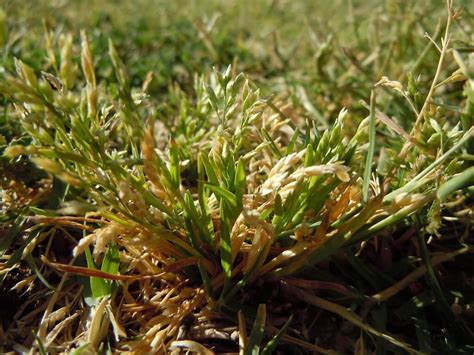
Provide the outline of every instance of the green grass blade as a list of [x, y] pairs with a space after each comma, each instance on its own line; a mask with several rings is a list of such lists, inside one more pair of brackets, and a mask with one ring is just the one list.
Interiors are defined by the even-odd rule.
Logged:
[[200, 161], [204, 166], [208, 179], [209, 182], [214, 185], [217, 186], [219, 185], [219, 181], [217, 175], [217, 174], [208, 157], [204, 154], [200, 153], [199, 157]]
[[369, 131], [369, 145], [366, 158], [365, 165], [363, 181], [363, 199], [364, 203], [368, 203], [370, 181], [371, 177], [373, 159], [375, 147], [375, 94], [374, 88], [371, 92], [370, 101], [370, 108]]
[[171, 183], [174, 190], [179, 189], [180, 181], [180, 166], [179, 164], [180, 160], [178, 152], [178, 149], [175, 142], [173, 141], [172, 140], [170, 147], [170, 167], [169, 172], [170, 170]]
[[441, 185], [437, 192], [437, 199], [444, 200], [450, 195], [454, 192], [463, 188], [470, 186], [474, 184], [474, 167], [471, 167], [447, 181]]
[[246, 349], [244, 349], [244, 355], [259, 355], [261, 343], [263, 338], [265, 328], [266, 316], [266, 304], [260, 304], [257, 311], [257, 315], [254, 322], [248, 341]]
[[[226, 206], [226, 205], [222, 199], [220, 204], [221, 222], [221, 228], [220, 245], [221, 259], [221, 263], [224, 273], [226, 281], [230, 280], [231, 275], [232, 263], [232, 250], [230, 237], [231, 229], [231, 225], [230, 212]], [[224, 294], [226, 290], [222, 293]]]
[[291, 323], [293, 319], [293, 314], [291, 314], [287, 321], [285, 323], [282, 327], [277, 333], [267, 344], [262, 351], [262, 355], [271, 355], [276, 349], [282, 337], [285, 333]]
[[203, 282], [204, 288], [208, 297], [212, 299], [214, 299], [215, 296], [211, 280], [201, 261], [199, 261], [198, 264], [199, 271]]
[[[114, 275], [118, 273], [120, 262], [118, 247], [115, 245], [110, 245], [108, 248], [101, 265], [101, 271], [103, 271]], [[113, 281], [109, 280], [105, 280], [97, 277], [90, 277], [90, 284], [93, 298], [98, 298], [112, 294]], [[92, 255], [89, 249], [86, 249], [85, 254], [86, 255], [87, 267], [92, 269], [97, 270], [97, 268], [93, 260]]]
[[463, 146], [465, 142], [472, 138], [474, 131], [474, 127], [471, 127], [452, 147], [411, 180], [407, 184], [400, 188], [392, 192], [385, 196], [384, 202], [391, 202], [397, 196], [401, 193], [409, 193], [416, 189], [424, 184], [424, 180], [428, 174], [430, 174], [432, 171], [443, 163], [452, 155], [459, 149]]
[[210, 190], [220, 199], [224, 201], [227, 205], [233, 209], [235, 209], [238, 207], [238, 203], [237, 198], [233, 193], [221, 187], [212, 185], [206, 184], [206, 187]]
[[36, 264], [36, 263], [31, 254], [30, 254], [25, 258], [31, 268], [35, 273], [39, 280], [49, 289], [53, 291], [56, 291], [56, 288], [50, 284], [44, 276], [40, 271]]

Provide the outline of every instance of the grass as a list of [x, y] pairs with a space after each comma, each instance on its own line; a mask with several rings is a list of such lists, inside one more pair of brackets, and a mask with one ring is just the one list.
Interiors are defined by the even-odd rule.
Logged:
[[474, 10], [469, 2], [378, 2], [374, 1], [292, 2], [158, 2], [144, 0], [136, 2], [32, 2], [23, 7], [4, 0], [0, 17], [0, 41], [2, 46], [0, 140], [1, 202], [0, 257], [0, 351], [29, 351], [43, 353], [242, 353], [445, 353], [472, 352], [473, 262], [472, 213], [474, 89], [473, 38]]

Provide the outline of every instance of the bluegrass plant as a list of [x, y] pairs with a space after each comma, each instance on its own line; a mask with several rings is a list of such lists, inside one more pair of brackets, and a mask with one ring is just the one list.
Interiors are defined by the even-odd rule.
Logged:
[[[348, 21], [350, 29], [331, 28], [321, 17], [306, 16], [303, 31], [290, 22], [279, 31], [274, 26], [288, 16], [279, 2], [261, 3], [252, 14], [245, 2], [224, 6], [210, 2], [173, 22], [165, 21], [155, 37], [156, 26], [146, 13], [149, 2], [137, 2], [137, 18], [120, 12], [127, 3], [93, 5], [90, 17], [71, 19], [81, 5], [73, 4], [42, 23], [42, 38], [24, 31], [40, 26], [31, 15], [31, 9], [43, 13], [55, 5], [38, 2], [25, 11], [6, 1], [0, 18], [3, 58], [0, 85], [2, 113], [0, 118], [2, 226], [0, 244], [2, 302], [12, 302], [11, 310], [2, 306], [2, 351], [97, 353], [127, 351], [132, 353], [231, 352], [244, 354], [357, 352], [398, 353], [472, 351], [472, 252], [472, 169], [474, 104], [473, 20], [471, 7], [447, 0], [446, 6], [426, 4], [407, 9], [408, 2], [378, 4], [368, 20], [369, 6], [343, 0], [331, 5], [348, 12], [337, 14], [335, 26]], [[290, 15], [314, 8], [314, 3], [289, 4]], [[417, 16], [424, 11], [429, 19], [440, 18], [435, 27]], [[161, 4], [163, 10], [170, 15], [176, 6]], [[227, 22], [209, 17], [216, 9]], [[233, 10], [249, 19], [232, 18]]]

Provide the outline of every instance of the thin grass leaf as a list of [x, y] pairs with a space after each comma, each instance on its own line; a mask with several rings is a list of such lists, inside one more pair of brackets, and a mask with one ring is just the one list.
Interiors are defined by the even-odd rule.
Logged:
[[28, 263], [38, 278], [49, 290], [56, 291], [56, 288], [50, 284], [44, 276], [40, 271], [37, 266], [31, 254], [28, 254], [28, 255], [25, 259]]
[[210, 299], [214, 299], [215, 298], [215, 294], [213, 289], [211, 280], [208, 273], [207, 272], [201, 261], [198, 261], [198, 266], [202, 281], [207, 295]]
[[267, 344], [262, 351], [262, 355], [271, 355], [276, 349], [283, 336], [287, 330], [293, 319], [293, 314], [291, 314], [287, 321], [285, 323], [280, 329], [277, 333]]
[[209, 159], [206, 155], [200, 153], [199, 157], [199, 161], [203, 164], [209, 181], [212, 185], [217, 186], [219, 185], [219, 181], [217, 175], [217, 174]]
[[436, 295], [435, 304], [436, 308], [441, 312], [449, 325], [448, 331], [451, 331], [455, 339], [460, 340], [464, 343], [470, 339], [472, 340], [468, 332], [461, 323], [457, 321], [447, 300], [442, 290], [432, 265], [429, 253], [423, 233], [418, 233], [418, 243], [420, 247], [422, 258], [426, 268], [429, 281], [432, 286], [434, 294]]
[[239, 159], [237, 163], [237, 167], [235, 171], [235, 180], [234, 184], [236, 193], [236, 197], [241, 200], [244, 192], [245, 192], [246, 182], [246, 178], [245, 167], [243, 159]]
[[464, 145], [465, 142], [472, 138], [474, 131], [474, 127], [471, 127], [459, 140], [456, 144], [455, 144], [447, 151], [416, 176], [408, 183], [402, 187], [386, 195], [383, 202], [391, 202], [394, 198], [402, 193], [409, 193], [413, 191], [421, 186], [427, 182], [423, 179], [436, 168], [446, 161], [453, 154]]
[[[29, 233], [28, 237], [25, 241], [25, 243], [23, 244], [17, 249], [15, 251], [9, 258], [7, 262], [4, 264], [4, 268], [7, 269], [11, 267], [17, 263], [22, 259], [22, 256], [26, 246], [30, 244], [33, 239], [37, 238], [43, 231], [44, 229], [41, 227], [35, 229]], [[3, 272], [0, 276], [0, 286], [2, 285], [4, 281], [7, 274]], [[22, 222], [21, 221], [19, 227], [24, 223]], [[21, 217], [19, 220], [22, 221]], [[17, 233], [18, 231], [14, 232]]]
[[296, 129], [293, 134], [289, 144], [288, 145], [286, 149], [285, 155], [288, 155], [292, 153], [298, 139], [299, 135], [299, 129]]
[[[90, 284], [92, 296], [97, 299], [106, 296], [110, 295], [112, 290], [112, 283], [108, 280], [96, 277], [90, 277]], [[86, 259], [88, 268], [94, 270], [98, 270], [93, 260], [92, 255], [88, 247], [85, 251]], [[118, 268], [116, 266], [117, 261], [110, 260], [106, 263], [106, 267], [111, 269], [113, 271]]]
[[276, 143], [269, 133], [266, 129], [262, 128], [261, 131], [262, 134], [265, 140], [270, 143], [270, 146], [273, 152], [276, 156], [280, 160], [283, 156], [280, 150], [276, 144]]
[[219, 186], [216, 186], [207, 184], [204, 186], [210, 190], [220, 199], [226, 203], [229, 207], [233, 209], [237, 209], [238, 205], [238, 201], [236, 196], [231, 192]]
[[170, 170], [169, 168], [172, 187], [174, 189], [179, 189], [180, 183], [180, 168], [179, 164], [180, 160], [178, 150], [175, 142], [173, 140], [170, 145]]
[[222, 297], [225, 293], [229, 284], [229, 280], [231, 276], [232, 270], [232, 248], [230, 236], [232, 226], [230, 214], [231, 214], [226, 204], [222, 198], [220, 204], [221, 226], [220, 247], [221, 265], [224, 273], [225, 279], [224, 290], [223, 288]]
[[265, 328], [266, 316], [266, 304], [260, 304], [257, 311], [257, 315], [254, 322], [248, 341], [246, 348], [244, 351], [244, 355], [258, 355], [260, 352], [260, 348], [264, 333]]
[[372, 169], [373, 158], [375, 149], [375, 121], [376, 117], [375, 112], [376, 109], [375, 104], [375, 91], [374, 89], [371, 91], [370, 102], [369, 131], [368, 135], [369, 137], [369, 145], [365, 162], [365, 165], [363, 181], [363, 199], [364, 203], [368, 203], [369, 193], [369, 186], [371, 177]]
[[115, 275], [119, 273], [118, 272], [120, 265], [120, 258], [119, 251], [117, 245], [111, 244], [110, 244], [101, 265], [101, 271], [111, 274]]
[[0, 257], [3, 257], [14, 240], [18, 235], [26, 222], [26, 218], [24, 216], [20, 215], [16, 217], [15, 221], [14, 221], [11, 229], [1, 238], [0, 243]]
[[315, 164], [315, 160], [314, 149], [312, 145], [310, 144], [309, 143], [306, 147], [306, 152], [304, 162], [304, 166], [307, 167]]
[[458, 175], [450, 179], [444, 183], [440, 186], [437, 192], [437, 199], [444, 200], [450, 195], [456, 191], [472, 185], [474, 184], [474, 167], [470, 167]]
[[308, 292], [301, 290], [295, 290], [294, 292], [302, 299], [309, 303], [314, 305], [320, 308], [330, 312], [336, 314], [352, 323], [357, 326], [363, 330], [376, 336], [384, 339], [396, 345], [401, 348], [410, 353], [417, 354], [421, 354], [420, 352], [413, 349], [410, 345], [387, 334], [380, 332], [364, 322], [360, 317], [353, 312], [339, 305], [321, 298], [313, 295]]
[[46, 355], [49, 353], [47, 353], [42, 341], [38, 335], [36, 334], [34, 334], [35, 339], [38, 345], [38, 349], [40, 354], [42, 355]]

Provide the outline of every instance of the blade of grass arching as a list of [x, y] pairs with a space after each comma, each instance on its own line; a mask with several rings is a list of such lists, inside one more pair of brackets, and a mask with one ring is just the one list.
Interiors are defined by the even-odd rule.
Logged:
[[258, 355], [260, 352], [260, 348], [265, 328], [266, 316], [266, 304], [260, 304], [257, 311], [257, 315], [254, 322], [248, 341], [246, 349], [244, 351], [244, 355]]
[[59, 214], [54, 211], [41, 209], [41, 208], [31, 206], [27, 208], [31, 213], [37, 216], [53, 217], [57, 217], [58, 215]]
[[359, 327], [364, 331], [386, 340], [412, 354], [422, 354], [415, 350], [408, 344], [389, 335], [379, 331], [367, 324], [356, 314], [352, 311], [335, 303], [331, 302], [300, 289], [296, 289], [292, 291], [301, 299], [310, 304], [327, 311], [335, 314]]
[[459, 140], [456, 144], [455, 144], [447, 151], [421, 172], [402, 187], [386, 195], [383, 202], [389, 202], [394, 201], [395, 197], [402, 193], [409, 193], [420, 186], [420, 182], [429, 174], [435, 169], [443, 163], [454, 153], [463, 146], [465, 142], [473, 136], [474, 132], [474, 127], [471, 127]]
[[435, 307], [441, 312], [442, 316], [450, 326], [447, 331], [451, 330], [451, 334], [459, 341], [464, 342], [468, 339], [472, 340], [467, 331], [460, 322], [457, 321], [449, 304], [444, 295], [432, 265], [429, 253], [423, 233], [418, 233], [417, 236], [419, 247], [421, 252], [422, 259], [426, 267], [428, 279], [435, 295]]
[[372, 162], [374, 154], [375, 146], [375, 95], [375, 91], [376, 90], [372, 89], [370, 99], [370, 109], [369, 132], [369, 145], [367, 153], [364, 172], [363, 183], [363, 199], [364, 203], [368, 203], [369, 192], [369, 188], [371, 176], [372, 168]]
[[290, 325], [293, 318], [293, 314], [291, 314], [287, 321], [285, 323], [275, 336], [269, 341], [262, 351], [262, 355], [271, 355], [276, 349], [281, 339]]
[[[406, 288], [408, 285], [417, 280], [421, 277], [426, 273], [427, 269], [425, 265], [423, 265], [414, 270], [396, 283], [384, 290], [379, 292], [376, 294], [371, 296], [372, 301], [378, 302], [382, 302], [387, 300], [394, 296]], [[474, 253], [474, 247], [464, 247], [452, 252], [443, 253], [432, 258], [431, 263], [432, 266], [435, 266], [453, 259], [459, 255], [466, 253]]]
[[54, 286], [53, 286], [48, 282], [44, 276], [40, 271], [37, 266], [31, 254], [29, 254], [25, 259], [31, 268], [35, 273], [39, 280], [49, 289], [53, 291], [55, 291], [56, 290]]
[[[189, 354], [214, 355], [215, 353], [203, 345], [195, 341], [189, 340], [173, 340], [171, 344], [167, 350], [174, 354], [184, 353]], [[108, 352], [107, 354], [112, 354], [112, 352]]]
[[379, 231], [392, 225], [402, 220], [418, 210], [435, 199], [435, 193], [433, 192], [424, 197], [411, 205], [406, 206], [402, 208], [398, 211], [381, 220], [370, 226], [362, 229], [358, 231], [349, 239], [345, 241], [344, 246], [352, 245], [361, 241], [369, 239], [372, 236]]
[[437, 198], [441, 200], [445, 200], [449, 195], [456, 191], [474, 184], [474, 167], [471, 167], [442, 184], [439, 188], [437, 192]]

